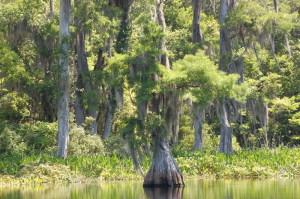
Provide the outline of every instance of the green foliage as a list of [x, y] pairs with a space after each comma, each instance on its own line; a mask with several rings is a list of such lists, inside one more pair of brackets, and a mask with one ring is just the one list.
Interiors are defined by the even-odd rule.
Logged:
[[24, 154], [26, 149], [27, 149], [27, 146], [22, 137], [19, 135], [13, 130], [8, 127], [5, 127], [0, 133], [0, 153], [6, 155], [13, 155], [11, 156], [17, 155]]
[[0, 117], [3, 121], [3, 119], [17, 121], [21, 120], [21, 119], [29, 116], [30, 115], [29, 104], [29, 98], [26, 94], [22, 94], [15, 92], [10, 92], [12, 93], [8, 93], [0, 98]]
[[219, 154], [214, 151], [209, 152], [205, 151], [199, 151], [187, 158], [176, 158], [183, 175], [201, 176], [203, 178], [245, 178], [285, 176], [297, 176], [299, 172], [298, 153], [299, 149], [278, 148], [271, 150], [240, 150], [231, 155]]
[[[246, 92], [248, 89], [237, 89], [241, 86], [237, 86], [236, 83], [239, 77], [239, 74], [232, 74], [226, 75], [226, 73], [217, 69], [217, 66], [205, 55], [203, 51], [200, 51], [196, 56], [192, 55], [186, 55], [184, 59], [178, 61], [173, 64], [173, 70], [168, 71], [164, 76], [163, 82], [170, 84], [175, 84], [179, 88], [187, 89], [185, 90], [191, 94], [194, 102], [201, 104], [205, 104], [212, 100], [216, 99], [223, 96], [230, 97], [237, 96], [235, 92], [242, 91]], [[241, 96], [244, 93], [240, 93]]]
[[111, 136], [105, 140], [104, 141], [105, 153], [109, 156], [118, 155], [123, 156], [127, 155], [126, 154], [124, 147], [124, 139], [120, 136], [115, 136], [113, 135]]
[[23, 136], [31, 152], [36, 152], [54, 154], [57, 146], [57, 123], [54, 123], [42, 122], [39, 121], [33, 124], [27, 123], [21, 125], [20, 129], [18, 129], [19, 134]]
[[[15, 182], [24, 183], [42, 183], [65, 182], [79, 182], [85, 179], [111, 180], [112, 181], [119, 180], [140, 179], [143, 178], [134, 171], [132, 161], [126, 157], [119, 157], [115, 155], [105, 156], [70, 156], [66, 159], [62, 159], [57, 157], [44, 155], [32, 156], [10, 156], [6, 157], [2, 155], [0, 157], [0, 174], [7, 174], [16, 176], [12, 178]], [[210, 151], [198, 151], [185, 156], [176, 157], [176, 160], [184, 176], [215, 179], [213, 178], [252, 178], [275, 177], [295, 177], [300, 174], [299, 161], [299, 148], [288, 148], [282, 147], [270, 150], [265, 149], [261, 150], [256, 149], [250, 150], [239, 150], [231, 155], [221, 154], [214, 150]], [[144, 159], [142, 166], [143, 170], [150, 168], [150, 159]]]
[[71, 127], [70, 132], [70, 142], [68, 152], [70, 155], [81, 156], [88, 155], [95, 156], [100, 155], [104, 153], [104, 147], [102, 141], [100, 137], [96, 135], [91, 135], [86, 133], [84, 129], [82, 127], [78, 127], [75, 125]]

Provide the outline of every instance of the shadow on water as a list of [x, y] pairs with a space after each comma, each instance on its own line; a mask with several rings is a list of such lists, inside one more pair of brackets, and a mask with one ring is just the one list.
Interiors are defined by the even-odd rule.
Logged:
[[174, 188], [170, 187], [165, 187], [161, 188], [158, 187], [154, 188], [144, 188], [144, 192], [147, 198], [150, 199], [182, 199], [183, 193], [184, 188], [182, 187], [178, 187]]

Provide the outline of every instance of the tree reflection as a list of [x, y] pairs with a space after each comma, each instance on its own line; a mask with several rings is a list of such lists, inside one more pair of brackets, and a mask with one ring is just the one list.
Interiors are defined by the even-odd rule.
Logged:
[[160, 188], [159, 187], [155, 188], [144, 188], [145, 195], [146, 195], [148, 199], [181, 199], [183, 194], [183, 187], [171, 188], [173, 187], [164, 187]]

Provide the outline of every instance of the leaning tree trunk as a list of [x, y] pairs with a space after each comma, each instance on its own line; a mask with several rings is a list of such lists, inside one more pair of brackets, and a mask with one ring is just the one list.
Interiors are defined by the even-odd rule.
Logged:
[[68, 54], [69, 46], [68, 44], [70, 35], [69, 31], [70, 19], [70, 13], [71, 5], [70, 0], [60, 0], [60, 13], [59, 24], [60, 30], [59, 34], [60, 38], [59, 42], [60, 46], [59, 64], [60, 68], [60, 72], [59, 85], [60, 91], [58, 99], [58, 143], [57, 154], [58, 156], [66, 158], [67, 154], [67, 150], [69, 139], [69, 63], [68, 58], [69, 58]]
[[163, 136], [162, 135], [164, 130], [163, 127], [159, 127], [156, 129], [155, 136], [155, 142], [153, 160], [151, 167], [146, 176], [144, 180], [143, 186], [146, 187], [173, 187], [184, 186], [184, 183], [182, 175], [172, 155], [167, 139]]
[[[154, 151], [152, 164], [144, 180], [143, 187], [171, 187], [184, 186], [183, 177], [173, 156], [168, 143], [167, 136], [164, 134], [167, 130], [165, 125], [161, 126], [158, 126], [153, 133], [154, 139]], [[164, 101], [165, 97], [163, 94], [155, 94], [151, 102], [152, 107], [151, 108], [154, 113], [158, 115], [162, 113], [160, 112], [166, 105]], [[157, 0], [156, 3], [157, 12], [158, 24], [162, 26], [164, 31], [165, 22], [163, 8], [163, 0]], [[165, 46], [165, 39], [161, 39], [160, 50], [166, 49]], [[169, 67], [168, 62], [167, 63], [163, 57], [158, 60], [168, 68]], [[155, 74], [153, 81], [156, 81], [160, 78]], [[163, 117], [167, 115], [163, 113]]]

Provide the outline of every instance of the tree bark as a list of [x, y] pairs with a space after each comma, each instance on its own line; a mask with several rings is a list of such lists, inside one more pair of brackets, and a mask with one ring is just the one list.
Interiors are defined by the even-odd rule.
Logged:
[[220, 102], [219, 113], [220, 114], [219, 116], [221, 124], [220, 133], [220, 139], [219, 152], [222, 153], [228, 154], [232, 152], [232, 135], [233, 131], [230, 122], [230, 114], [229, 109], [226, 104], [226, 100], [224, 98], [224, 101]]
[[59, 34], [60, 53], [59, 58], [59, 64], [61, 72], [60, 73], [59, 84], [60, 92], [58, 99], [58, 142], [57, 155], [66, 158], [67, 156], [67, 151], [69, 139], [69, 63], [68, 59], [69, 57], [68, 53], [69, 47], [69, 39], [70, 35], [69, 31], [70, 19], [70, 14], [71, 4], [70, 0], [60, 0], [60, 12], [59, 25], [60, 29]]
[[[229, 2], [229, 0], [221, 0], [220, 3], [220, 22], [221, 26], [220, 35], [220, 56], [219, 69], [224, 71], [228, 73], [231, 73], [230, 69], [231, 55], [231, 45], [230, 40], [229, 33], [228, 29], [223, 25], [225, 25], [225, 21], [229, 11], [229, 7], [235, 3], [233, 2]], [[233, 132], [232, 128], [230, 124], [230, 114], [229, 99], [223, 97], [223, 98], [220, 102], [219, 113], [219, 117], [221, 125], [220, 130], [220, 137], [219, 152], [228, 154], [232, 152], [232, 132]]]
[[173, 157], [166, 138], [162, 136], [163, 132], [163, 127], [159, 127], [156, 129], [155, 136], [155, 145], [152, 165], [146, 176], [144, 180], [143, 186], [146, 187], [177, 187], [184, 186], [183, 178], [181, 173]]
[[82, 105], [81, 99], [82, 99], [81, 91], [78, 89], [82, 88], [80, 89], [84, 88], [78, 85], [80, 81], [80, 78], [77, 78], [77, 81], [76, 86], [77, 90], [75, 92], [75, 100], [74, 105], [75, 117], [75, 121], [78, 126], [84, 125], [83, 124], [85, 120], [84, 109], [84, 107]]
[[278, 7], [278, 3], [277, 0], [273, 0], [275, 12], [278, 13], [279, 11]]
[[105, 123], [104, 127], [103, 138], [104, 140], [108, 138], [110, 136], [111, 128], [112, 128], [114, 112], [115, 112], [114, 108], [116, 105], [114, 103], [114, 99], [113, 90], [109, 89], [111, 90], [109, 97], [109, 99], [107, 101], [107, 110]]
[[165, 125], [167, 132], [171, 139], [171, 143], [174, 144], [178, 143], [179, 123], [179, 119], [181, 106], [182, 106], [180, 97], [176, 94], [175, 90], [175, 88], [173, 88], [174, 90], [171, 91], [171, 93], [165, 94], [165, 104], [166, 102], [164, 118], [165, 118]]
[[[78, 30], [77, 33], [76, 43], [77, 61], [77, 81], [79, 81], [78, 85], [82, 83], [84, 90], [84, 92], [88, 93], [92, 93], [94, 91], [91, 78], [86, 56], [84, 28], [82, 24], [84, 21], [84, 19], [76, 18], [75, 21]], [[96, 121], [97, 115], [96, 106], [97, 102], [88, 95], [88, 100], [89, 104], [88, 105], [87, 116], [89, 116], [93, 118], [92, 124], [90, 129], [92, 135], [96, 135], [97, 133], [97, 126]], [[83, 113], [82, 112], [83, 110], [78, 108], [77, 111], [78, 113], [75, 115], [82, 117]], [[75, 2], [77, 7], [80, 8], [80, 3], [84, 0], [76, 0]], [[77, 97], [78, 96], [83, 96], [78, 93]], [[81, 113], [78, 112], [80, 111]]]
[[194, 115], [194, 127], [195, 131], [194, 146], [194, 150], [199, 150], [203, 148], [203, 144], [202, 127], [205, 116], [205, 110], [204, 106], [198, 105], [193, 104], [192, 106]]
[[276, 64], [277, 67], [280, 71], [280, 66], [277, 58], [276, 55], [275, 45], [274, 38], [271, 33], [270, 35], [269, 33], [269, 38], [271, 50], [272, 54]]
[[202, 35], [201, 26], [200, 28], [201, 11], [202, 7], [201, 2], [202, 4], [201, 0], [193, 0], [193, 32], [192, 41], [194, 44], [197, 43], [202, 42], [204, 40]]
[[50, 0], [50, 18], [54, 18], [54, 1], [56, 0]]
[[[163, 5], [164, 0], [156, 0], [157, 2], [156, 4], [157, 16], [158, 23], [162, 28], [163, 35], [164, 34], [166, 33], [166, 24], [164, 14], [164, 9], [163, 11], [164, 3]], [[167, 67], [165, 68], [170, 68], [169, 57], [168, 59], [166, 44], [166, 39], [164, 35], [163, 37], [162, 36], [160, 44], [159, 48], [162, 52], [159, 56], [159, 62], [165, 66]]]

